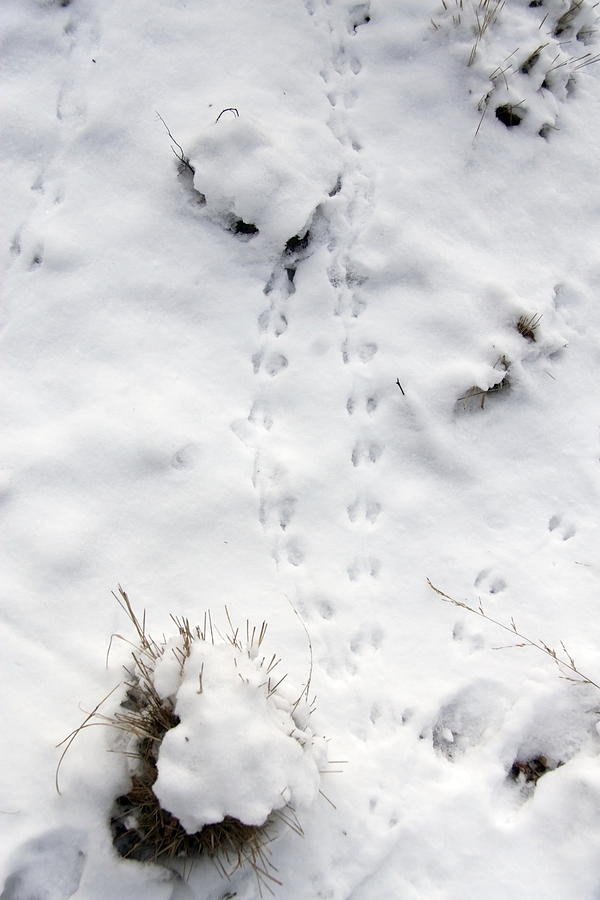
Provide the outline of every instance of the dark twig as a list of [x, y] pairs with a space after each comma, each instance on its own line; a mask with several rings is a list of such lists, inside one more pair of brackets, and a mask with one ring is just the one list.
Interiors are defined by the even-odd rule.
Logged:
[[226, 112], [230, 112], [234, 113], [235, 118], [239, 118], [239, 111], [235, 108], [224, 108], [220, 113], [215, 122], [216, 125], [219, 121], [222, 115]]
[[157, 112], [157, 116], [164, 126], [167, 132], [169, 137], [175, 146], [171, 146], [172, 151], [180, 163], [180, 171], [187, 169], [193, 174], [195, 173], [195, 169], [191, 164], [189, 159], [185, 154], [182, 146], [174, 137], [162, 116]]

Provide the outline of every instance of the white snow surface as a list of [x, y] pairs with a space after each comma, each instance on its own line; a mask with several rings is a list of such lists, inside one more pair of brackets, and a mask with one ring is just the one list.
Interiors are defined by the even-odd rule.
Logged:
[[283, 118], [269, 117], [264, 123], [247, 118], [242, 119], [236, 111], [226, 111], [225, 117], [213, 123], [190, 149], [189, 161], [194, 170], [194, 187], [206, 197], [208, 211], [222, 217], [229, 214], [257, 227], [262, 236], [259, 245], [263, 242], [275, 253], [280, 253], [288, 240], [297, 234], [304, 235], [320, 200], [336, 184], [341, 154], [339, 144], [324, 123], [313, 124], [308, 116], [304, 123], [299, 117]]
[[312, 803], [319, 792], [320, 768], [327, 769], [326, 744], [322, 739], [315, 741], [310, 731], [300, 731], [294, 719], [294, 704], [287, 701], [275, 689], [285, 674], [270, 679], [265, 670], [245, 652], [226, 643], [214, 644], [202, 641], [193, 643], [184, 667], [184, 676], [175, 693], [174, 711], [181, 721], [166, 733], [161, 743], [157, 761], [158, 777], [153, 789], [162, 807], [177, 817], [188, 833], [199, 831], [206, 825], [221, 822], [228, 815], [248, 825], [263, 825], [272, 812], [289, 804], [298, 811]]
[[[107, 728], [85, 728], [66, 754], [55, 791], [56, 745], [121, 681], [130, 647], [109, 635], [135, 639], [110, 592], [121, 583], [155, 635], [172, 633], [171, 612], [196, 622], [206, 608], [269, 624], [268, 640], [300, 693], [310, 667], [309, 632], [317, 707], [309, 723], [342, 773], [322, 776], [322, 793], [300, 816], [304, 838], [287, 829], [270, 847], [279, 898], [343, 900], [596, 900], [600, 895], [599, 688], [563, 680], [551, 659], [480, 617], [443, 601], [425, 580], [531, 638], [571, 652], [579, 669], [599, 685], [600, 335], [599, 215], [600, 68], [595, 4], [565, 0], [508, 0], [476, 44], [474, 5], [465, 2], [460, 20], [435, 0], [234, 0], [216, 5], [200, 0], [2, 0], [0, 7], [0, 175], [3, 201], [0, 225], [0, 516], [2, 744], [0, 819], [1, 900], [212, 900], [257, 898], [257, 879], [243, 868], [224, 881], [209, 861], [199, 861], [186, 880], [161, 867], [120, 858], [112, 845], [108, 818], [114, 799], [128, 788], [128, 768]], [[543, 755], [551, 769], [534, 784], [513, 781], [510, 769]], [[180, 173], [159, 113], [196, 171]], [[521, 315], [540, 316], [534, 342], [515, 328]], [[258, 234], [233, 234], [231, 216], [257, 226]], [[276, 724], [271, 762], [286, 766]], [[123, 696], [116, 690], [102, 709], [110, 716]]]

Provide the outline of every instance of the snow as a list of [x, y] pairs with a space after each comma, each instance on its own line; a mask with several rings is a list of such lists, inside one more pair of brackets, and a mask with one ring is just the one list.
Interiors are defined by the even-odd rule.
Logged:
[[276, 688], [283, 675], [269, 677], [263, 667], [242, 651], [225, 643], [213, 645], [207, 642], [196, 642], [185, 664], [183, 681], [176, 689], [174, 711], [181, 721], [164, 735], [158, 757], [158, 778], [153, 789], [162, 807], [175, 815], [190, 834], [230, 816], [248, 825], [263, 825], [273, 811], [290, 804], [295, 811], [311, 805], [318, 793], [320, 782], [319, 769], [327, 764], [326, 746], [322, 740], [315, 741], [310, 731], [300, 731], [296, 725], [294, 704], [281, 697]]
[[[243, 868], [224, 881], [208, 860], [197, 862], [186, 881], [163, 867], [120, 858], [111, 843], [109, 812], [130, 776], [110, 728], [85, 728], [65, 756], [55, 793], [56, 745], [122, 680], [131, 647], [110, 635], [136, 639], [110, 593], [120, 582], [155, 635], [172, 635], [172, 614], [197, 622], [205, 609], [269, 623], [269, 641], [283, 660], [292, 701], [302, 690], [312, 655], [316, 711], [299, 729], [328, 738], [328, 758], [347, 761], [317, 784], [313, 769], [262, 694], [237, 687], [211, 715], [206, 744], [182, 756], [177, 726], [165, 739], [164, 781], [192, 825], [207, 816], [208, 795], [196, 798], [193, 765], [209, 765], [217, 788], [226, 747], [239, 771], [227, 804], [261, 799], [242, 792], [243, 775], [269, 807], [277, 791], [298, 791], [303, 837], [285, 829], [269, 848], [285, 900], [596, 898], [599, 891], [600, 790], [597, 688], [565, 681], [553, 661], [475, 614], [443, 601], [426, 581], [537, 641], [571, 652], [579, 669], [600, 684], [598, 606], [600, 279], [597, 246], [600, 185], [595, 174], [600, 114], [597, 9], [587, 0], [569, 16], [569, 0], [508, 0], [474, 47], [478, 19], [467, 2], [459, 24], [434, 0], [292, 0], [243, 2], [3, 0], [0, 12], [1, 350], [0, 556], [3, 711], [0, 889], [2, 900], [243, 898], [258, 897], [255, 874]], [[254, 764], [217, 716], [228, 705], [255, 748]], [[543, 756], [550, 767], [535, 783], [512, 780], [512, 766]], [[180, 173], [159, 113], [196, 171]], [[533, 342], [516, 330], [522, 315], [541, 315]], [[504, 105], [523, 118], [507, 128], [495, 114]], [[177, 671], [164, 669], [163, 692], [178, 690]], [[107, 716], [119, 710], [119, 690], [102, 707]], [[259, 233], [233, 233], [237, 217]]]
[[[340, 152], [339, 145], [323, 123], [320, 128], [294, 118], [293, 122], [272, 118], [263, 122], [244, 119], [234, 110], [218, 121], [191, 145], [188, 161], [194, 169], [194, 187], [207, 200], [207, 211], [222, 218], [226, 223], [228, 214], [257, 227], [267, 245], [281, 253], [287, 241], [296, 236], [305, 234], [320, 199], [335, 186]], [[291, 131], [296, 139], [291, 146], [287, 137]]]

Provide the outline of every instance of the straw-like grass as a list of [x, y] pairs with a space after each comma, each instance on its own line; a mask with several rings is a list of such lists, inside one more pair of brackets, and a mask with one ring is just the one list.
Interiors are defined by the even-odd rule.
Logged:
[[518, 320], [516, 326], [519, 333], [526, 339], [535, 343], [536, 337], [537, 329], [543, 315], [533, 313], [531, 314], [522, 314]]
[[[66, 753], [81, 730], [93, 724], [105, 724], [127, 734], [131, 738], [126, 754], [131, 760], [131, 778], [128, 792], [116, 798], [111, 812], [110, 825], [115, 849], [124, 858], [172, 865], [175, 860], [190, 861], [203, 857], [210, 858], [223, 876], [228, 877], [244, 864], [249, 864], [256, 874], [260, 894], [273, 883], [280, 885], [269, 857], [269, 846], [280, 826], [287, 826], [302, 836], [302, 830], [292, 805], [273, 811], [263, 825], [248, 825], [231, 816], [225, 816], [222, 821], [206, 825], [196, 833], [188, 833], [177, 818], [161, 806], [153, 788], [158, 776], [158, 757], [162, 740], [167, 732], [179, 724], [172, 698], [160, 696], [153, 681], [155, 666], [167, 651], [167, 641], [156, 642], [146, 631], [145, 615], [138, 618], [125, 591], [120, 586], [115, 598], [133, 626], [136, 636], [134, 642], [119, 634], [112, 635], [131, 645], [132, 666], [124, 669], [127, 675], [125, 697], [117, 711], [107, 717], [99, 712], [103, 700], [78, 728], [65, 739], [66, 746], [60, 759], [57, 774]], [[205, 613], [203, 626], [192, 627], [187, 619], [171, 616], [179, 635], [178, 644], [170, 649], [178, 663], [182, 674], [193, 643], [200, 640], [215, 644], [215, 637], [254, 658], [265, 673], [264, 689], [268, 697], [273, 695], [286, 677], [272, 674], [281, 661], [277, 656], [257, 658], [267, 630], [267, 623], [255, 628], [246, 622], [245, 637], [234, 626], [226, 609], [229, 631], [223, 637], [213, 623], [210, 612]], [[310, 679], [293, 707], [292, 715], [303, 698], [308, 699]], [[198, 693], [203, 693], [202, 669], [199, 676]]]

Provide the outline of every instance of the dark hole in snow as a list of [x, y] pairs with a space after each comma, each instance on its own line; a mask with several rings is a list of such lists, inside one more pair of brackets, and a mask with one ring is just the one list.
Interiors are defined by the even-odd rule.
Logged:
[[311, 238], [310, 229], [303, 236], [297, 235], [292, 236], [286, 243], [285, 248], [285, 252], [289, 254], [297, 253], [307, 249]]
[[585, 27], [581, 28], [576, 35], [576, 39], [585, 45], [588, 45], [594, 42], [594, 37], [597, 29], [593, 27]]
[[520, 68], [521, 73], [527, 74], [531, 71], [538, 61], [540, 56], [540, 48], [529, 55], [525, 61], [522, 64]]
[[126, 690], [126, 698], [120, 704], [121, 707], [132, 711], [138, 711], [144, 707], [145, 703], [143, 694], [139, 687], [132, 685]]
[[296, 272], [296, 267], [287, 267], [286, 270], [287, 276], [290, 283], [291, 285], [292, 283], [293, 285]]
[[254, 235], [259, 233], [258, 227], [251, 223], [245, 223], [242, 219], [238, 219], [233, 223], [231, 227], [231, 231], [235, 234], [246, 235]]
[[353, 29], [354, 33], [356, 33], [357, 29], [361, 26], [365, 24], [367, 24], [371, 21], [371, 17], [369, 15], [365, 15], [365, 17], [360, 21], [354, 24]]
[[338, 177], [334, 186], [329, 192], [328, 196], [333, 197], [341, 191], [342, 187], [342, 180], [341, 175]]
[[142, 835], [135, 829], [129, 829], [115, 817], [111, 821], [111, 825], [113, 832], [113, 844], [119, 855], [125, 858], [143, 862], [147, 862], [154, 859], [155, 853], [152, 846], [144, 843]]
[[536, 784], [540, 777], [547, 772], [559, 767], [564, 764], [560, 761], [555, 764], [550, 763], [545, 756], [541, 755], [528, 760], [516, 760], [513, 764], [510, 771], [510, 777], [515, 781]]
[[367, 24], [371, 21], [371, 17], [369, 13], [370, 9], [370, 2], [364, 2], [358, 4], [349, 10], [349, 30], [356, 34], [358, 28], [365, 24]]
[[204, 194], [195, 188], [194, 183], [194, 177], [195, 169], [188, 163], [181, 161], [177, 164], [178, 179], [196, 204], [202, 206], [206, 205], [206, 198]]
[[539, 7], [543, 6], [543, 0], [531, 0], [530, 4], [529, 2], [529, 7]]
[[547, 139], [551, 133], [554, 129], [553, 125], [549, 123], [545, 123], [540, 129], [538, 133], [541, 138]]
[[522, 112], [516, 107], [510, 104], [505, 104], [496, 108], [495, 115], [507, 127], [513, 127], [517, 126], [521, 123], [523, 116]]

